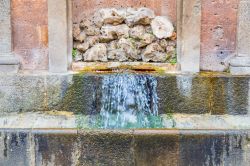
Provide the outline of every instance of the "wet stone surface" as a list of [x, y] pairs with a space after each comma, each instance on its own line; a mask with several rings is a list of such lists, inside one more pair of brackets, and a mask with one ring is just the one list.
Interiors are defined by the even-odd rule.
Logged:
[[[52, 110], [63, 111], [67, 111], [89, 115], [95, 115], [99, 113], [101, 109], [102, 87], [102, 82], [105, 75], [90, 73], [83, 73], [81, 74], [47, 75], [34, 75], [2, 76], [0, 79], [0, 107], [1, 113], [14, 112], [41, 111], [48, 111]], [[233, 115], [245, 115], [249, 113], [250, 105], [249, 99], [250, 95], [249, 77], [236, 77], [225, 75], [214, 75], [210, 76], [204, 75], [167, 75], [169, 74], [157, 75], [153, 75], [157, 81], [157, 90], [159, 114], [168, 113], [174, 113], [201, 114], [208, 113], [216, 115], [230, 114]]]
[[235, 165], [244, 166], [249, 165], [250, 161], [248, 157], [250, 155], [249, 140], [249, 131], [237, 130], [233, 131], [211, 130], [179, 130], [143, 130], [127, 131], [129, 130], [117, 131], [106, 130], [100, 131], [93, 131], [59, 130], [28, 130], [24, 131], [18, 130], [2, 130], [0, 140], [0, 164], [4, 166], [13, 166], [17, 165], [28, 166], [39, 165], [43, 166], [52, 165], [68, 166], [83, 165], [91, 166], [98, 165], [122, 165], [126, 166], [153, 165], [179, 166], [192, 165]]

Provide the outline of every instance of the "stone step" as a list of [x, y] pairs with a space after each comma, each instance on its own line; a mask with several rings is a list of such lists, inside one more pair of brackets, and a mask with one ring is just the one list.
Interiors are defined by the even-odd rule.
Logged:
[[[93, 107], [94, 100], [93, 95], [94, 92], [99, 92], [102, 84], [103, 75], [94, 73], [77, 73], [55, 74], [42, 73], [37, 74], [33, 73], [23, 73], [16, 75], [1, 75], [0, 80], [0, 113], [38, 111], [49, 111], [53, 110], [62, 111], [70, 111], [76, 113], [80, 113], [89, 114], [95, 112], [99, 112], [97, 105]], [[152, 74], [158, 81], [157, 89], [159, 100], [159, 110], [160, 114], [173, 113], [198, 114], [206, 114], [221, 115], [225, 114], [234, 115], [247, 115], [250, 111], [250, 76], [232, 76], [228, 74], [216, 74], [204, 73], [192, 75], [193, 74], [175, 74], [153, 73]]]
[[[0, 116], [0, 128], [4, 129], [17, 128], [30, 129], [34, 128], [39, 129], [47, 128], [60, 129], [71, 129], [94, 128], [98, 128], [98, 126], [91, 126], [89, 122], [88, 116], [84, 115], [75, 115], [70, 112], [49, 112], [45, 113], [37, 112], [31, 112], [27, 113], [23, 113], [19, 114], [13, 113]], [[187, 129], [191, 130], [208, 129], [218, 130], [222, 129], [226, 130], [233, 129], [250, 129], [250, 116], [242, 115], [208, 115], [210, 114], [201, 115], [177, 114], [166, 114], [161, 116], [162, 118], [160, 122], [161, 124], [155, 127], [161, 128], [172, 129]]]
[[247, 166], [250, 162], [250, 130], [79, 130], [65, 129], [61, 130], [57, 129], [0, 129], [0, 165], [5, 166], [9, 166], [20, 165], [24, 166], [43, 165], [58, 165], [62, 166], [89, 165], [94, 165], [145, 166], [157, 165], [172, 166], [183, 166], [190, 165], [194, 166], [209, 165], [228, 165]]

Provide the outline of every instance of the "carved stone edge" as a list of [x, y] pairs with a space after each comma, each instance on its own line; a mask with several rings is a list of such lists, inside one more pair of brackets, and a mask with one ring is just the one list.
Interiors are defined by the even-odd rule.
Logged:
[[0, 74], [16, 73], [18, 73], [20, 65], [20, 63], [18, 59], [12, 55], [8, 55], [10, 56], [0, 56]]

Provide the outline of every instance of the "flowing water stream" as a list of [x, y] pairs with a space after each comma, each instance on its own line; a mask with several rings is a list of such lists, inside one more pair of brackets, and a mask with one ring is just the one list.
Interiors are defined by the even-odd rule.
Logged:
[[91, 116], [87, 118], [88, 123], [90, 128], [103, 128], [107, 129], [120, 128], [157, 128], [161, 127], [162, 121], [161, 117], [158, 116], [158, 107], [157, 84], [157, 79], [150, 75], [132, 74], [110, 74], [103, 76], [101, 88], [101, 107], [100, 114], [98, 115]]

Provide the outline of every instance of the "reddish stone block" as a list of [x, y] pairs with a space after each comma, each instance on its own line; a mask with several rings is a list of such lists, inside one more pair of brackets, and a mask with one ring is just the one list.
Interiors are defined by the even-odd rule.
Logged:
[[234, 26], [229, 26], [211, 25], [202, 25], [202, 29], [201, 40], [202, 41], [201, 45], [201, 49], [202, 53], [204, 52], [208, 52], [222, 50], [235, 50], [236, 48], [236, 27]]
[[47, 0], [12, 0], [12, 19], [13, 47], [14, 53], [18, 56], [21, 61], [21, 68], [27, 70], [35, 70], [33, 69], [39, 70], [48, 69], [48, 54], [47, 50], [48, 44], [48, 17]]
[[201, 47], [201, 69], [204, 70], [217, 71], [221, 71], [226, 70], [228, 62], [231, 56], [235, 54], [236, 50], [236, 45], [237, 23], [237, 12], [238, 8], [239, 0], [202, 0], [202, 12]]
[[18, 57], [21, 63], [21, 68], [27, 70], [47, 70], [48, 68], [48, 49], [46, 48], [35, 48], [31, 49], [21, 49], [15, 50], [15, 56]]
[[226, 71], [229, 65], [229, 60], [233, 57], [235, 56], [235, 51], [225, 50], [218, 50], [216, 51], [204, 52], [202, 53], [201, 62], [201, 70], [216, 71]]
[[236, 25], [237, 23], [237, 12], [239, 0], [219, 0], [215, 1], [207, 0], [202, 0], [202, 24], [211, 25], [233, 25], [231, 24]]

